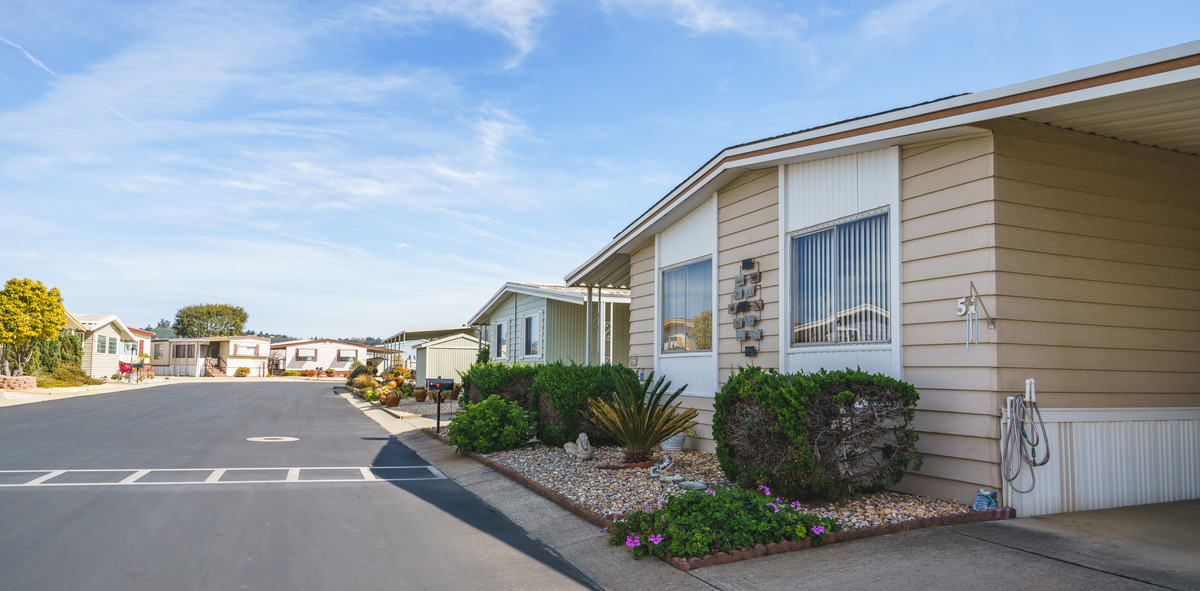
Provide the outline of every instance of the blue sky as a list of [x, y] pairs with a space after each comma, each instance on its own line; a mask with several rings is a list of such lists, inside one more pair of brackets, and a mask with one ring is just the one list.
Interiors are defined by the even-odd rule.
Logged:
[[193, 303], [230, 303], [248, 310], [248, 328], [303, 337], [387, 336], [400, 330], [463, 324], [506, 280], [557, 284], [627, 224], [723, 147], [962, 92], [986, 90], [1197, 39], [1200, 3], [1185, 1], [1110, 2], [898, 0], [851, 2], [777, 2], [702, 0], [399, 0], [388, 2], [103, 1], [7, 0], [0, 5], [0, 277], [30, 277], [61, 289], [70, 312], [118, 314], [129, 325], [142, 327]]

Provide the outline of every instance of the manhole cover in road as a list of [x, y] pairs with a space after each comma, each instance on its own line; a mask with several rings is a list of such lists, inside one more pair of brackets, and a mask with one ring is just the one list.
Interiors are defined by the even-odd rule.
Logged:
[[247, 441], [256, 442], [285, 442], [298, 441], [298, 438], [281, 436], [266, 436], [264, 437], [253, 437], [247, 438]]

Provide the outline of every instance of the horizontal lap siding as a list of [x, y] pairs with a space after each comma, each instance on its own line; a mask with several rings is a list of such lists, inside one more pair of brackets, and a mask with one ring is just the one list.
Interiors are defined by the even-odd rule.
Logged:
[[1005, 320], [998, 360], [1003, 370], [997, 375], [1000, 390], [1018, 391], [1026, 377], [1037, 378], [1039, 405], [1045, 408], [1167, 406], [1200, 406], [1200, 158], [1014, 120], [991, 123], [996, 138], [997, 316]]
[[[719, 381], [724, 384], [735, 368], [752, 364], [766, 368], [779, 368], [780, 337], [779, 332], [781, 297], [779, 286], [779, 199], [778, 172], [775, 168], [747, 173], [720, 191], [718, 198], [718, 308], [716, 312], [719, 324]], [[764, 309], [752, 313], [759, 315], [759, 322], [754, 328], [764, 331], [761, 341], [737, 341], [732, 321], [734, 316], [725, 307], [732, 299], [735, 276], [742, 274], [741, 261], [747, 258], [754, 258], [762, 275], [755, 298], [764, 300]], [[757, 346], [758, 356], [751, 358], [744, 356], [744, 347], [748, 345]]]
[[925, 459], [920, 471], [907, 474], [897, 488], [906, 491], [970, 503], [977, 488], [999, 489], [998, 426], [999, 405], [994, 386], [997, 379], [995, 333], [981, 323], [979, 344], [966, 349], [966, 323], [956, 315], [956, 301], [966, 295], [973, 281], [989, 309], [994, 311], [995, 238], [992, 166], [993, 140], [987, 133], [906, 147], [901, 150], [901, 259], [904, 377], [921, 392], [915, 427], [920, 435], [918, 447]]
[[630, 362], [635, 368], [653, 371], [655, 331], [656, 327], [654, 312], [655, 308], [654, 244], [653, 240], [631, 255], [631, 279], [630, 283], [631, 293], [631, 302], [629, 316], [629, 350]]

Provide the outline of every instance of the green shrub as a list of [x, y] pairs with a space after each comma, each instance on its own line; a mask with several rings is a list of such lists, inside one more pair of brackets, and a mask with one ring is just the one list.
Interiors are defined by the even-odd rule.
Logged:
[[37, 386], [42, 388], [65, 387], [70, 387], [86, 385], [98, 385], [104, 383], [103, 380], [95, 379], [87, 375], [80, 367], [70, 365], [60, 364], [58, 368], [53, 373], [37, 375]]
[[464, 386], [469, 385], [468, 393], [470, 402], [474, 404], [492, 395], [498, 395], [501, 399], [519, 404], [523, 409], [530, 410], [536, 409], [536, 401], [531, 393], [533, 380], [539, 370], [537, 365], [516, 364], [512, 365], [488, 362], [474, 364], [464, 373], [460, 374]]
[[294, 370], [287, 370], [281, 373], [282, 376], [292, 377], [295, 376], [299, 376], [300, 374], [298, 371]]
[[805, 512], [798, 502], [788, 503], [771, 495], [768, 487], [753, 490], [725, 489], [687, 492], [682, 495], [669, 497], [661, 507], [639, 510], [613, 522], [609, 544], [625, 544], [635, 559], [647, 555], [671, 555], [681, 557], [703, 556], [787, 540], [791, 541], [809, 538], [816, 546], [830, 534], [841, 530], [838, 521]]
[[896, 483], [910, 465], [919, 470], [920, 457], [915, 450], [916, 434], [910, 426], [918, 396], [912, 385], [881, 375], [852, 370], [786, 375], [751, 367], [736, 371], [717, 394], [714, 403], [713, 433], [719, 462], [727, 478], [746, 488], [765, 484], [787, 498], [812, 499], [817, 498], [840, 499], [854, 494], [884, 489]]
[[537, 399], [538, 421], [538, 438], [545, 443], [556, 447], [575, 440], [581, 432], [587, 433], [593, 445], [605, 445], [614, 442], [610, 435], [591, 421], [587, 413], [589, 399], [608, 396], [616, 391], [614, 371], [634, 380], [638, 378], [630, 368], [618, 365], [587, 366], [557, 362], [538, 367], [537, 375], [533, 378], [532, 389]]
[[671, 383], [660, 377], [657, 382], [653, 382], [653, 373], [642, 383], [636, 377], [613, 372], [617, 391], [609, 398], [593, 398], [588, 401], [592, 419], [622, 446], [626, 463], [635, 463], [650, 460], [653, 449], [669, 436], [684, 432], [697, 424], [695, 419], [698, 413], [696, 409], [680, 409], [680, 403], [674, 401], [686, 390], [686, 385], [671, 393]]
[[448, 433], [450, 444], [456, 446], [458, 451], [469, 451], [483, 454], [512, 449], [523, 445], [534, 435], [534, 420], [532, 414], [513, 402], [504, 401], [497, 394], [492, 394], [485, 400], [468, 406], [457, 413], [450, 421]]
[[362, 397], [365, 401], [370, 402], [378, 400], [378, 396], [373, 387], [366, 387], [361, 390]]
[[238, 368], [235, 372], [235, 377], [245, 377], [249, 376], [250, 372], [250, 368], [242, 366]]

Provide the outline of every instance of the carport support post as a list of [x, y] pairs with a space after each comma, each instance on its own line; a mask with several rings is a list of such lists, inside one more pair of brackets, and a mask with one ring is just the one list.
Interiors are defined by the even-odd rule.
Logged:
[[585, 365], [592, 365], [592, 341], [593, 337], [592, 328], [592, 287], [588, 285], [585, 307]]

